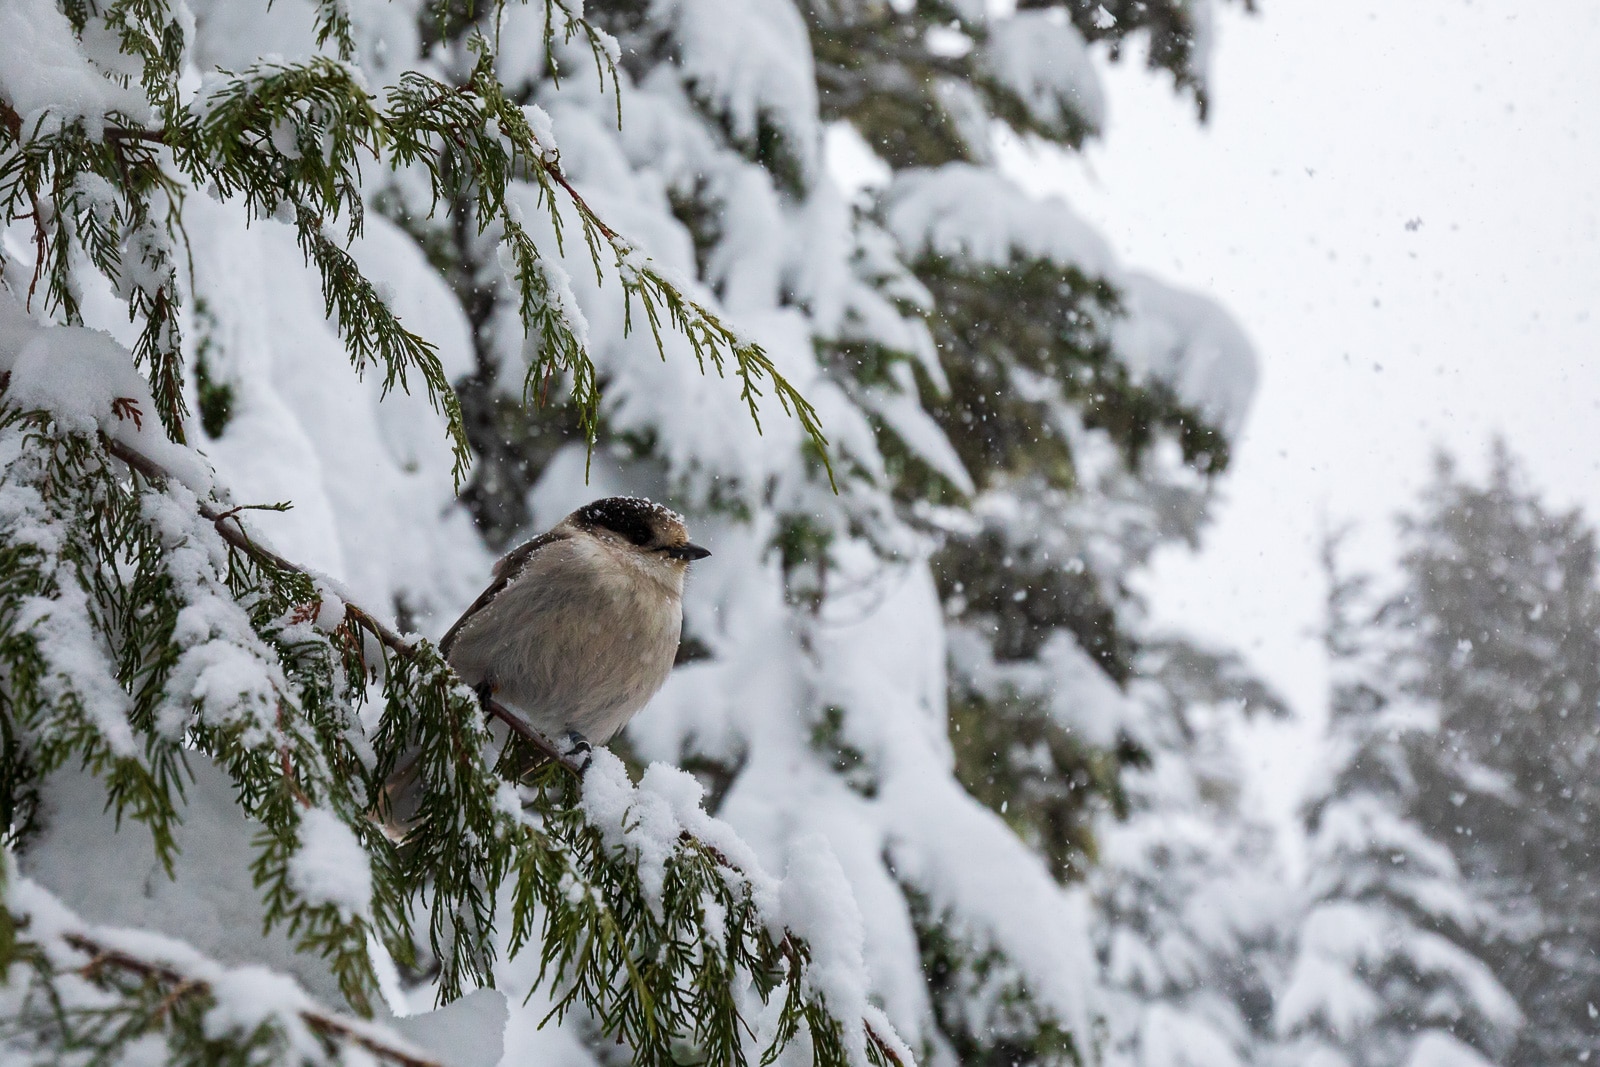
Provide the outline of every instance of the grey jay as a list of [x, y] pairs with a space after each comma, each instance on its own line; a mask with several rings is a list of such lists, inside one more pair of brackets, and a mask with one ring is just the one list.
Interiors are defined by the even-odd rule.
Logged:
[[[711, 554], [689, 541], [682, 517], [641, 497], [609, 497], [577, 509], [549, 531], [514, 548], [496, 563], [491, 583], [440, 640], [439, 649], [467, 684], [524, 716], [529, 724], [573, 754], [587, 753], [590, 742], [603, 744], [616, 734], [665, 682], [675, 659], [681, 632], [681, 600], [688, 564]], [[402, 827], [416, 814], [415, 755], [401, 759], [385, 788], [390, 826]]]

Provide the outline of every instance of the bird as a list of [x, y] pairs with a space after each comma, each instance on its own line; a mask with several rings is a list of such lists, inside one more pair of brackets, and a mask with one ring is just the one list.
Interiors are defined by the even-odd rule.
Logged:
[[[593, 744], [604, 744], [617, 734], [663, 685], [675, 661], [681, 634], [683, 590], [689, 563], [710, 556], [709, 550], [691, 542], [682, 516], [645, 498], [618, 496], [596, 500], [572, 512], [548, 531], [517, 546], [496, 562], [491, 582], [444, 635], [437, 647], [455, 672], [485, 700], [490, 698], [518, 713], [568, 755], [586, 762]], [[418, 809], [416, 752], [400, 758], [385, 786], [389, 825], [402, 829]]]

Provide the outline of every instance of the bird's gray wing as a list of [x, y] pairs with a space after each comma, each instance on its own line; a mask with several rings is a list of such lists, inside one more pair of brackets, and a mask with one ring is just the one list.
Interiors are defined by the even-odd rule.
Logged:
[[438, 645], [441, 654], [448, 658], [452, 646], [460, 631], [467, 622], [492, 602], [521, 571], [536, 551], [553, 543], [567, 539], [570, 535], [563, 532], [550, 531], [520, 545], [501, 558], [496, 564], [494, 570], [494, 579], [445, 634]]

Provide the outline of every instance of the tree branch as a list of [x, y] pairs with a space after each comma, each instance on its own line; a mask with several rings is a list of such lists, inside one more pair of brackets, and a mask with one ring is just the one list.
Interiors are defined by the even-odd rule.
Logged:
[[166, 144], [166, 136], [164, 131], [114, 126], [105, 126], [103, 133], [104, 139], [116, 143], [126, 140], [140, 141], [155, 144]]
[[883, 1038], [873, 1028], [870, 1023], [862, 1022], [868, 1040], [873, 1044], [889, 1063], [897, 1067], [906, 1067], [897, 1051]]
[[629, 242], [609, 226], [589, 205], [569, 181], [556, 163], [540, 159], [539, 164], [549, 177], [563, 188], [579, 210], [612, 245], [620, 243], [632, 246]]
[[[239, 509], [220, 510], [206, 501], [198, 501], [200, 514], [213, 524], [220, 536], [231, 545], [274, 567], [310, 576], [306, 570], [252, 540], [237, 514]], [[534, 728], [521, 716], [491, 698], [482, 702], [486, 712], [503, 723], [514, 733], [549, 759], [581, 779], [585, 768], [568, 757], [548, 738]], [[416, 647], [369, 612], [355, 604], [345, 602], [346, 619], [356, 628], [370, 633], [387, 649], [408, 660], [416, 655]], [[165, 481], [171, 478], [170, 473], [148, 457], [112, 438], [102, 435], [105, 446], [111, 454], [148, 479]]]
[[[84, 969], [91, 972], [110, 966], [172, 987], [163, 1003], [167, 1010], [186, 996], [210, 992], [211, 987], [206, 981], [183, 973], [172, 965], [147, 960], [123, 950], [109, 947], [82, 933], [66, 933], [62, 939], [66, 944], [92, 957]], [[361, 1031], [355, 1024], [338, 1016], [313, 1009], [300, 1009], [298, 1014], [308, 1027], [321, 1036], [344, 1041], [359, 1046], [376, 1057], [403, 1067], [444, 1067], [439, 1061], [422, 1057], [391, 1045]]]

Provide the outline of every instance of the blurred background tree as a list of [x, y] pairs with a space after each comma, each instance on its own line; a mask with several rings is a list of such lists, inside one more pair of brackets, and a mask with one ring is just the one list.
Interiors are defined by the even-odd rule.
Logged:
[[1506, 445], [1495, 444], [1482, 479], [1472, 478], [1442, 455], [1414, 511], [1402, 518], [1398, 582], [1385, 594], [1371, 577], [1340, 574], [1332, 567], [1328, 647], [1335, 667], [1330, 772], [1309, 812], [1312, 906], [1302, 928], [1294, 976], [1280, 1009], [1279, 1027], [1305, 1041], [1314, 1032], [1349, 1063], [1400, 1064], [1428, 1055], [1513, 1064], [1579, 1061], [1594, 1047], [1593, 958], [1600, 935], [1592, 919], [1597, 861], [1590, 827], [1597, 815], [1593, 778], [1600, 699], [1600, 616], [1593, 531], [1577, 511], [1554, 511], [1527, 487]]
[[1393, 608], [1393, 626], [1405, 634], [1407, 694], [1435, 716], [1439, 731], [1410, 758], [1418, 786], [1414, 817], [1438, 839], [1450, 842], [1466, 880], [1500, 918], [1477, 937], [1474, 947], [1516, 999], [1529, 1020], [1504, 1062], [1521, 1065], [1581, 1060], [1596, 1048], [1596, 1007], [1600, 1007], [1600, 848], [1593, 830], [1600, 813], [1600, 604], [1593, 528], [1578, 511], [1553, 509], [1528, 487], [1506, 445], [1496, 443], [1483, 478], [1471, 478], [1445, 457], [1438, 461], [1433, 481], [1403, 526], [1406, 593]]

